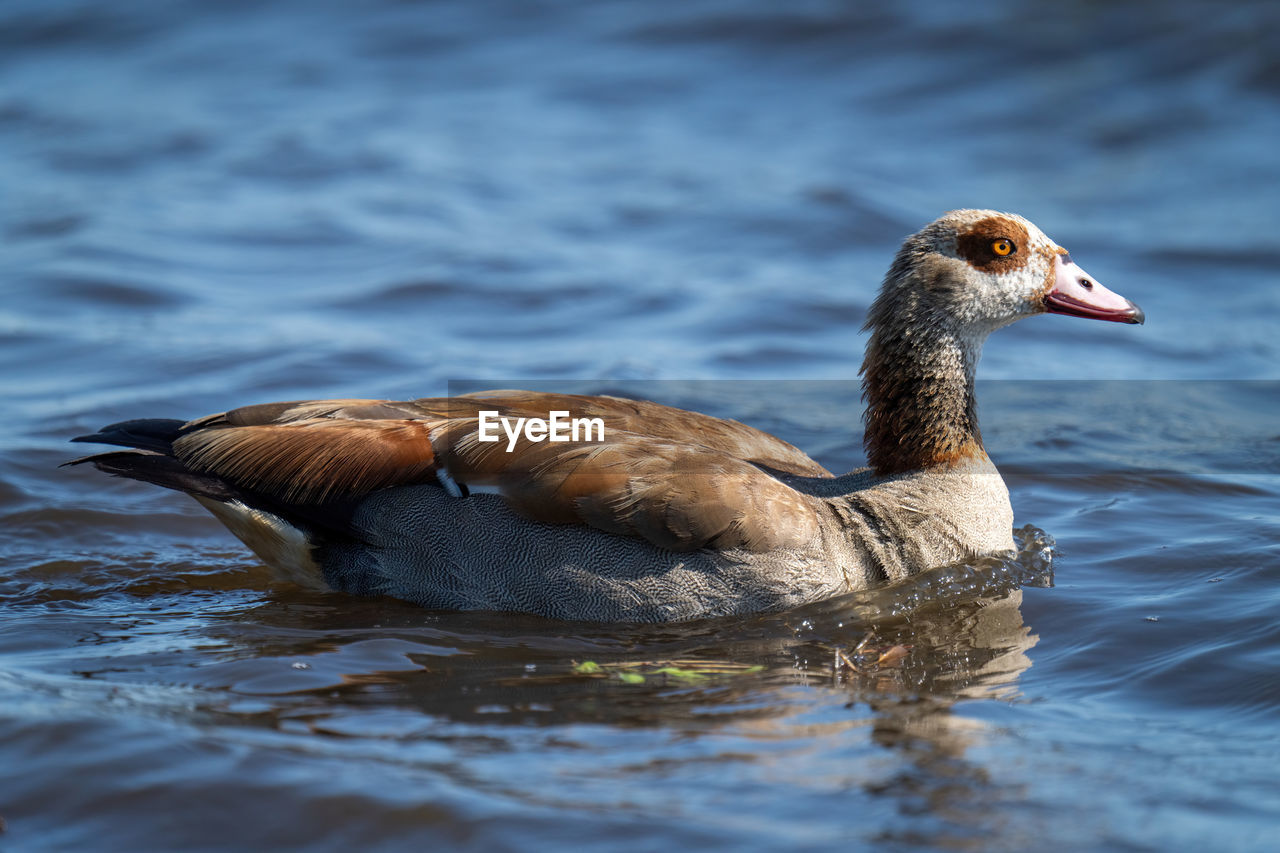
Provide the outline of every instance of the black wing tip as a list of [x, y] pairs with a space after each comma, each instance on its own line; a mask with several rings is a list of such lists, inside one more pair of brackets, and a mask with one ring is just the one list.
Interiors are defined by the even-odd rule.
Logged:
[[[89, 463], [94, 461], [96, 457], [107, 454], [92, 454], [83, 456], [60, 463], [57, 468], [66, 468], [80, 465], [85, 463]], [[72, 439], [72, 441], [76, 441], [80, 439]]]
[[179, 437], [187, 422], [176, 419], [145, 418], [122, 421], [105, 426], [95, 433], [73, 437], [69, 442], [78, 443], [90, 443], [122, 446], [163, 453], [167, 453], [175, 439]]
[[183, 463], [167, 454], [143, 449], [128, 449], [89, 455], [62, 463], [59, 468], [91, 463], [99, 470], [110, 475], [140, 481], [186, 493], [222, 501], [236, 499], [237, 495], [227, 484], [217, 478], [187, 469]]

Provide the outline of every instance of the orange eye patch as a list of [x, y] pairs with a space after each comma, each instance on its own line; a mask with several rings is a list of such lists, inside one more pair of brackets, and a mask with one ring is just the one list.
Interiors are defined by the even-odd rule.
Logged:
[[974, 268], [985, 273], [1000, 274], [1024, 268], [1034, 255], [1029, 233], [1019, 221], [999, 214], [976, 222], [966, 230], [956, 235], [956, 254]]

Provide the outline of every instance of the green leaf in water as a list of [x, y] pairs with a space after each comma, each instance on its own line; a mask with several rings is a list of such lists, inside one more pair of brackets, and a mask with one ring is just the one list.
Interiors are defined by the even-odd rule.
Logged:
[[672, 678], [689, 682], [695, 682], [704, 680], [708, 677], [706, 673], [691, 669], [684, 669], [672, 666], [666, 666], [655, 670], [654, 674], [659, 674], [666, 675]]

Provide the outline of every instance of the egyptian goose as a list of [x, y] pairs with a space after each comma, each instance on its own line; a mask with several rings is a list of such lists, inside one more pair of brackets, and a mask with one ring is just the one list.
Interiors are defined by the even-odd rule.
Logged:
[[148, 419], [126, 421], [74, 440], [134, 448], [81, 458], [105, 472], [187, 492], [208, 509], [264, 561], [291, 579], [359, 594], [385, 594], [433, 608], [519, 611], [567, 619], [656, 622], [784, 609], [912, 574], [925, 568], [1013, 548], [1009, 492], [983, 448], [976, 415], [974, 372], [987, 334], [1020, 318], [1045, 312], [1127, 323], [1143, 323], [1141, 309], [1093, 280], [1033, 224], [1020, 216], [984, 210], [950, 212], [905, 240], [869, 313], [870, 338], [862, 368], [869, 468], [836, 477], [788, 443], [740, 423], [637, 400], [501, 391], [414, 401], [328, 400], [253, 405], [191, 421]]

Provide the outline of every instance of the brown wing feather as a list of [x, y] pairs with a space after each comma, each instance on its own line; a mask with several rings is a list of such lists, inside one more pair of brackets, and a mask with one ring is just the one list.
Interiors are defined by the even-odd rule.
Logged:
[[602, 418], [607, 433], [624, 432], [717, 450], [737, 458], [762, 464], [779, 471], [803, 476], [828, 477], [834, 476], [793, 445], [767, 433], [733, 420], [719, 418], [645, 401], [606, 396], [588, 396], [515, 391], [496, 391], [455, 397], [418, 400], [410, 404], [434, 416], [475, 417], [480, 409], [497, 410], [508, 415], [547, 417], [552, 410], [569, 411], [575, 417]]
[[427, 424], [415, 421], [345, 421], [318, 419], [255, 426], [212, 428], [192, 432], [173, 442], [174, 455], [192, 470], [214, 474], [242, 488], [264, 492], [286, 502], [319, 503], [335, 497], [358, 495], [389, 486], [422, 482], [434, 476], [435, 464]]
[[817, 511], [809, 500], [758, 466], [712, 449], [623, 432], [607, 433], [605, 443], [533, 443], [521, 438], [509, 454], [503, 445], [479, 443], [473, 422], [454, 422], [435, 436], [437, 452], [453, 479], [471, 484], [495, 486], [513, 509], [531, 519], [555, 523], [584, 523], [602, 530], [641, 537], [661, 547], [683, 551], [706, 546], [763, 550], [801, 545], [817, 534]]
[[[458, 483], [495, 488], [513, 509], [531, 519], [553, 523], [582, 523], [610, 532], [641, 537], [661, 547], [685, 551], [705, 546], [762, 550], [801, 544], [817, 532], [816, 511], [806, 499], [758, 465], [805, 476], [832, 476], [790, 444], [742, 424], [637, 400], [519, 392], [496, 393], [400, 402], [372, 400], [297, 401], [244, 407], [188, 423], [174, 445], [174, 455], [192, 470], [213, 474], [239, 487], [265, 493], [285, 502], [314, 503], [357, 496], [391, 486], [436, 482], [441, 467]], [[477, 440], [479, 411], [492, 409], [507, 417], [548, 417], [551, 411], [570, 411], [573, 417], [599, 417], [605, 422], [605, 442], [530, 442], [522, 435], [509, 453], [506, 439], [492, 443]]]

